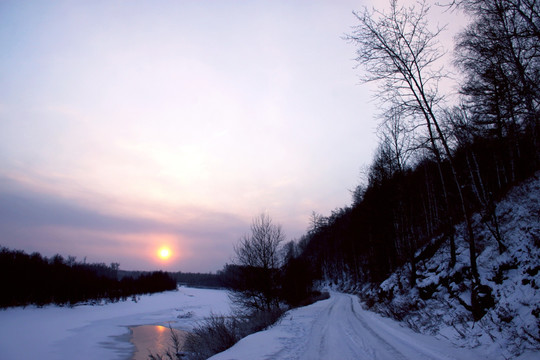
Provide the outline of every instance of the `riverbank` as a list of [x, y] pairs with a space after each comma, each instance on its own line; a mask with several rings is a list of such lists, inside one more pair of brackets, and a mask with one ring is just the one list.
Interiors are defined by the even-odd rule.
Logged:
[[171, 326], [176, 329], [189, 331], [199, 321], [203, 319], [211, 313], [226, 314], [230, 313], [230, 303], [226, 291], [221, 290], [180, 287], [177, 291], [171, 291], [150, 295], [142, 295], [136, 302], [128, 301], [95, 306], [89, 305], [80, 305], [72, 308], [55, 306], [16, 308], [0, 311], [0, 353], [3, 360], [27, 359], [38, 358], [44, 360], [71, 359], [81, 359], [126, 360], [133, 356], [136, 347], [130, 342], [130, 326], [145, 325], [160, 325], [167, 326], [172, 321]]

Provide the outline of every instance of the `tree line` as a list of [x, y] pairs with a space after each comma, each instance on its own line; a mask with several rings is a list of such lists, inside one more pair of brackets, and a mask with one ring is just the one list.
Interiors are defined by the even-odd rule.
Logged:
[[[354, 189], [352, 205], [335, 211], [328, 217], [314, 215], [310, 229], [303, 240], [306, 245], [301, 257], [308, 259], [320, 276], [330, 279], [348, 277], [357, 282], [380, 282], [398, 267], [410, 263], [410, 286], [416, 286], [416, 263], [443, 242], [449, 243], [448, 265], [450, 269], [456, 264], [456, 253], [454, 227], [458, 222], [464, 221], [468, 245], [473, 313], [481, 317], [483, 304], [478, 302], [490, 294], [481, 294], [488, 290], [480, 281], [476, 263], [477, 241], [471, 216], [473, 212], [480, 212], [492, 235], [492, 239], [501, 253], [505, 251], [505, 240], [499, 229], [495, 203], [514, 184], [534, 174], [540, 163], [539, 138], [540, 72], [540, 4], [532, 0], [461, 0], [448, 5], [450, 10], [465, 11], [473, 20], [456, 38], [454, 61], [463, 76], [460, 84], [458, 105], [449, 106], [446, 93], [441, 92], [441, 80], [447, 76], [440, 62], [445, 52], [438, 41], [443, 28], [430, 27], [429, 16], [430, 9], [426, 2], [418, 2], [414, 7], [403, 7], [393, 0], [388, 11], [368, 10], [354, 14], [359, 23], [346, 38], [357, 47], [357, 64], [364, 69], [364, 81], [377, 83], [382, 111], [379, 129], [380, 143], [367, 174], [367, 183]], [[433, 238], [439, 240], [422, 254], [416, 252]]]
[[[232, 279], [240, 301], [255, 308], [269, 308], [283, 300], [294, 303], [308, 296], [313, 280], [350, 281], [355, 284], [379, 283], [407, 262], [410, 267], [409, 286], [416, 286], [416, 264], [423, 258], [431, 256], [442, 243], [449, 243], [448, 266], [451, 270], [456, 265], [455, 224], [465, 223], [469, 265], [464, 271], [471, 288], [471, 308], [475, 318], [481, 318], [491, 299], [490, 288], [480, 282], [476, 261], [478, 240], [474, 230], [473, 213], [480, 212], [500, 253], [505, 252], [505, 239], [499, 228], [495, 204], [510, 187], [534, 174], [540, 168], [539, 123], [540, 90], [540, 3], [533, 0], [457, 0], [447, 5], [449, 11], [464, 11], [472, 20], [455, 39], [454, 63], [461, 72], [458, 100], [449, 105], [450, 94], [442, 91], [441, 80], [448, 78], [443, 62], [445, 52], [438, 40], [444, 28], [432, 26], [429, 18], [430, 8], [424, 0], [410, 7], [400, 6], [396, 0], [391, 0], [389, 10], [365, 10], [353, 13], [358, 23], [345, 38], [357, 48], [357, 64], [363, 71], [363, 81], [378, 84], [377, 98], [381, 101], [379, 133], [380, 143], [367, 173], [367, 181], [353, 190], [353, 204], [334, 210], [328, 217], [313, 213], [308, 231], [297, 241], [285, 243], [281, 228], [264, 215], [254, 220], [250, 235], [241, 239], [236, 250], [237, 262], [224, 270]], [[282, 248], [278, 262], [277, 242]]]
[[[349, 283], [353, 285], [379, 284], [399, 267], [409, 264], [409, 279], [402, 286], [416, 287], [416, 263], [432, 256], [442, 244], [448, 244], [447, 266], [450, 273], [456, 271], [454, 279], [470, 287], [470, 305], [459, 299], [478, 321], [493, 304], [491, 289], [481, 282], [476, 261], [478, 241], [472, 214], [478, 212], [491, 234], [491, 240], [501, 254], [506, 251], [504, 234], [500, 230], [495, 204], [513, 185], [533, 175], [540, 167], [540, 140], [539, 117], [540, 95], [540, 2], [533, 0], [454, 0], [446, 6], [448, 11], [464, 11], [472, 20], [455, 39], [454, 62], [462, 76], [459, 85], [459, 101], [449, 106], [450, 94], [443, 91], [441, 81], [448, 78], [444, 63], [445, 51], [438, 41], [444, 28], [431, 26], [430, 7], [422, 0], [411, 6], [400, 6], [396, 0], [390, 0], [389, 10], [366, 9], [353, 13], [358, 22], [346, 39], [357, 47], [357, 65], [363, 69], [363, 81], [377, 83], [381, 110], [379, 130], [380, 143], [367, 173], [367, 180], [352, 191], [352, 205], [336, 209], [326, 216], [313, 212], [307, 232], [299, 240], [286, 242], [282, 228], [265, 213], [254, 218], [249, 232], [237, 242], [233, 264], [227, 264], [219, 275], [232, 293], [232, 298], [249, 317], [254, 318], [273, 313], [285, 303], [296, 307], [314, 298], [313, 283], [318, 280]], [[232, 345], [239, 338], [233, 322], [219, 316], [191, 338], [196, 346], [190, 349], [205, 358]], [[469, 266], [456, 270], [456, 226], [464, 222]], [[213, 344], [216, 332], [230, 334], [230, 338], [208, 353], [197, 352], [205, 341]]]
[[175, 279], [178, 284], [187, 286], [192, 287], [215, 288], [221, 288], [225, 286], [221, 273], [216, 274], [212, 273], [198, 273], [182, 272], [178, 271], [169, 273], [171, 277]]
[[119, 263], [107, 265], [103, 263], [91, 264], [85, 262], [77, 262], [75, 257], [64, 258], [60, 255], [56, 255], [50, 258], [45, 257], [37, 253], [27, 254], [21, 251], [0, 248], [0, 283], [2, 287], [0, 294], [0, 307], [25, 306], [33, 304], [39, 306], [43, 306], [47, 304], [72, 305], [83, 302], [97, 303], [102, 301], [113, 302], [124, 300], [137, 295], [176, 289], [176, 281], [168, 274], [161, 271], [141, 274], [137, 277], [125, 276], [119, 279], [118, 274]]

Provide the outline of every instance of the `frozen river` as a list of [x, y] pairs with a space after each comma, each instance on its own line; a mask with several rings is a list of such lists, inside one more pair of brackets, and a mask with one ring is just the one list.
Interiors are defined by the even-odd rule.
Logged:
[[226, 314], [230, 312], [230, 304], [226, 290], [197, 289], [181, 287], [176, 291], [141, 296], [137, 302], [129, 301], [96, 306], [82, 305], [71, 308], [67, 307], [48, 306], [41, 308], [31, 307], [0, 310], [0, 358], [4, 360], [33, 359], [51, 360], [64, 359], [86, 359], [121, 360], [132, 359], [136, 349], [130, 341], [131, 333], [130, 329], [142, 325], [160, 325], [188, 331], [199, 321], [213, 312]]

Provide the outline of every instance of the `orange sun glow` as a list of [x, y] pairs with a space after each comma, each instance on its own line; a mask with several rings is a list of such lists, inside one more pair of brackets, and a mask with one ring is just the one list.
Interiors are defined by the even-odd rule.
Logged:
[[158, 252], [159, 257], [163, 260], [167, 260], [171, 255], [171, 251], [170, 249], [166, 247], [163, 247], [159, 249]]

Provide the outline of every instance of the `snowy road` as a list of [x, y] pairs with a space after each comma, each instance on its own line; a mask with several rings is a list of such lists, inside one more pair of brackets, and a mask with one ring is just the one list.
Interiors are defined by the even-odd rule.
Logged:
[[230, 349], [211, 358], [212, 360], [271, 359], [281, 360], [352, 359], [380, 360], [384, 359], [409, 360], [419, 360], [482, 359], [486, 358], [468, 349], [459, 349], [444, 341], [421, 335], [401, 326], [396, 322], [373, 313], [363, 310], [356, 297], [352, 295], [333, 292], [330, 299], [288, 312], [281, 322], [270, 329], [247, 337]]

